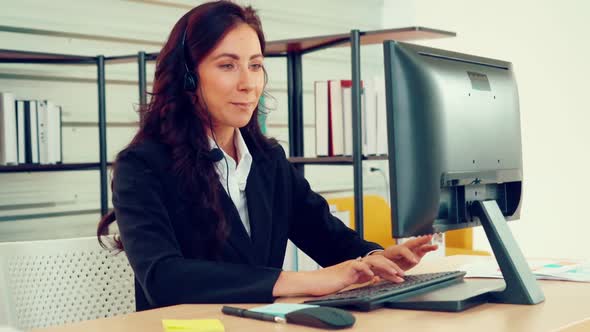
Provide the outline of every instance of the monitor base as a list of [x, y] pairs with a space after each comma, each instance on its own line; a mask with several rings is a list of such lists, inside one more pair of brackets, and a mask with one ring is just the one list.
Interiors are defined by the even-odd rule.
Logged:
[[404, 298], [388, 301], [384, 303], [384, 307], [399, 309], [423, 310], [434, 311], [459, 312], [490, 301], [490, 293], [501, 291], [505, 288], [505, 284], [503, 280], [499, 279], [466, 279], [461, 282], [436, 290]]

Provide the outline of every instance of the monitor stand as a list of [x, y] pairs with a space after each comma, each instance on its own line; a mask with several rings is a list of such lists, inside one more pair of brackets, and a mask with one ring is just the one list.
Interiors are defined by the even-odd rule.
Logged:
[[477, 201], [473, 203], [472, 208], [473, 216], [478, 217], [484, 229], [504, 278], [504, 280], [482, 280], [472, 279], [431, 292], [392, 299], [385, 303], [385, 307], [424, 310], [451, 311], [461, 311], [479, 304], [487, 302], [515, 304], [537, 304], [544, 301], [544, 295], [528, 265], [508, 226], [504, 217], [495, 200]]

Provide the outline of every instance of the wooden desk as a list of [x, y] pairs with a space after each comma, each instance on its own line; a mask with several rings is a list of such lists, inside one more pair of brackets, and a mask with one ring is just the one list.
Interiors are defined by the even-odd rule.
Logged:
[[[373, 332], [398, 330], [409, 331], [451, 331], [455, 332], [466, 331], [554, 331], [570, 324], [590, 317], [590, 284], [558, 281], [542, 281], [541, 286], [547, 299], [541, 304], [532, 306], [497, 304], [484, 304], [460, 313], [432, 312], [407, 310], [380, 309], [370, 312], [354, 312], [357, 320], [352, 330]], [[318, 329], [289, 324], [285, 325], [223, 315], [220, 311], [222, 305], [179, 305], [109, 318], [77, 323], [59, 327], [35, 330], [41, 332], [92, 332], [163, 331], [161, 319], [185, 319], [216, 318], [221, 320], [227, 331], [254, 331], [258, 332], [271, 331], [321, 331]], [[419, 273], [449, 270], [455, 269], [462, 264], [478, 259], [489, 259], [484, 257], [468, 256], [452, 256], [436, 260], [424, 262], [411, 272]], [[279, 302], [301, 302], [303, 298], [282, 298]], [[235, 305], [247, 308], [258, 306], [251, 304]]]

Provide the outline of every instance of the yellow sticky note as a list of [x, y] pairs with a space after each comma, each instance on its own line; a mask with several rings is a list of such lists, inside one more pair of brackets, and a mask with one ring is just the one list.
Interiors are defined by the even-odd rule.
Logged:
[[224, 327], [220, 320], [216, 319], [206, 319], [184, 320], [172, 320], [164, 319], [162, 321], [165, 332], [224, 332]]

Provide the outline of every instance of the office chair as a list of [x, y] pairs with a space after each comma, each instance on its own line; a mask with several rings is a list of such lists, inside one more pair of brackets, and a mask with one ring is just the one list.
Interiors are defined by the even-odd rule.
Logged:
[[52, 326], [92, 319], [108, 317], [135, 311], [134, 284], [134, 274], [124, 253], [115, 254], [100, 247], [95, 236], [84, 238], [0, 243], [0, 325], [7, 324], [25, 330], [33, 328]]
[[[377, 195], [364, 195], [363, 205], [364, 207], [364, 234], [365, 239], [379, 244], [384, 247], [392, 245], [396, 243], [392, 237], [390, 207], [388, 203], [381, 197]], [[445, 255], [491, 255], [487, 251], [473, 250], [473, 228], [456, 230], [445, 232]], [[327, 199], [328, 203], [336, 206], [339, 211], [350, 211], [350, 224], [354, 230], [354, 197], [350, 196]]]

